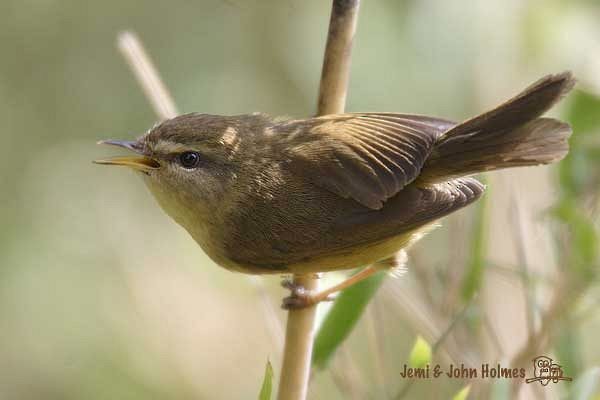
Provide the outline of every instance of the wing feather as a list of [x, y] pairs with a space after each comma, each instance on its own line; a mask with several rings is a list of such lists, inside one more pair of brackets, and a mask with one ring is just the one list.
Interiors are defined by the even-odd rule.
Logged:
[[[286, 148], [288, 165], [294, 171], [308, 177], [317, 184], [345, 198], [351, 198], [370, 209], [380, 209], [385, 201], [395, 195], [418, 176], [437, 138], [455, 124], [449, 121], [428, 117], [402, 114], [382, 113], [363, 113], [361, 114], [344, 114], [301, 120], [285, 122], [286, 128], [294, 137], [294, 144]], [[304, 134], [297, 134], [300, 129]]]
[[449, 214], [470, 204], [479, 198], [485, 190], [485, 186], [473, 178], [462, 178], [447, 182], [420, 187], [412, 185], [398, 195], [388, 201], [381, 210], [367, 210], [363, 212], [346, 215], [331, 226], [331, 237], [348, 238], [348, 245], [359, 243], [372, 243], [410, 231], [431, 223]]

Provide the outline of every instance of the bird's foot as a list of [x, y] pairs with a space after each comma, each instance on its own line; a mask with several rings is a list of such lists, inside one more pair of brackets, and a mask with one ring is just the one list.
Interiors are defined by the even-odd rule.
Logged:
[[290, 296], [283, 298], [282, 308], [289, 310], [292, 309], [302, 309], [316, 304], [322, 301], [332, 301], [336, 297], [326, 292], [318, 292], [307, 290], [301, 285], [296, 284], [292, 279], [284, 279], [281, 283], [282, 287], [289, 289], [291, 292]]

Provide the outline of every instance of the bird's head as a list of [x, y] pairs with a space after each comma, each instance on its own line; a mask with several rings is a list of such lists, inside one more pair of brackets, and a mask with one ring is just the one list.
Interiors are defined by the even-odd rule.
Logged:
[[148, 187], [164, 210], [179, 223], [190, 231], [199, 218], [208, 218], [220, 208], [227, 205], [231, 184], [235, 181], [244, 161], [242, 148], [250, 136], [247, 131], [261, 127], [261, 116], [257, 114], [227, 117], [193, 113], [179, 116], [156, 125], [135, 141], [113, 140], [105, 140], [98, 143], [122, 147], [135, 154], [94, 161], [99, 164], [125, 166], [141, 173]]

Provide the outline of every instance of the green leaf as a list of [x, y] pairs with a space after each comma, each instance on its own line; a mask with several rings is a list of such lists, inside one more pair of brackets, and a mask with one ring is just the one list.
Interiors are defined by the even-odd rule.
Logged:
[[427, 341], [420, 336], [417, 336], [409, 357], [409, 365], [413, 368], [423, 368], [431, 362], [432, 354], [431, 347]]
[[559, 179], [564, 196], [576, 196], [582, 194], [586, 187], [596, 187], [598, 175], [590, 171], [596, 171], [598, 160], [596, 156], [597, 150], [597, 134], [600, 130], [600, 115], [597, 111], [600, 107], [600, 97], [580, 90], [575, 90], [573, 94], [569, 96], [569, 106], [564, 118], [571, 123], [573, 133], [569, 141], [570, 151], [566, 158], [558, 164]]
[[600, 113], [597, 112], [600, 108], [600, 97], [597, 96], [591, 93], [580, 90], [575, 90], [570, 96], [570, 101], [568, 109], [566, 113], [566, 118], [571, 124], [574, 132], [573, 141], [578, 142], [578, 139], [583, 135], [587, 135], [592, 134], [600, 128]]
[[468, 385], [463, 388], [456, 394], [453, 396], [452, 400], [466, 400], [470, 392], [471, 385]]
[[489, 193], [482, 197], [477, 205], [470, 243], [471, 243], [470, 259], [468, 261], [467, 269], [462, 284], [462, 297], [465, 302], [470, 301], [473, 296], [478, 292], [481, 286], [485, 265], [486, 242], [487, 222], [487, 205]]
[[272, 393], [272, 382], [273, 372], [272, 367], [270, 361], [267, 361], [266, 367], [265, 369], [265, 373], [261, 389], [259, 395], [258, 400], [270, 400]]
[[570, 266], [570, 270], [576, 273], [581, 281], [587, 281], [593, 279], [596, 274], [596, 264], [600, 248], [598, 247], [599, 235], [592, 221], [583, 214], [577, 204], [574, 198], [566, 196], [554, 210], [554, 215], [563, 222], [568, 225], [569, 238], [571, 250], [568, 255], [568, 261]]
[[366, 279], [348, 288], [339, 294], [330, 311], [325, 318], [316, 336], [313, 349], [312, 366], [322, 369], [326, 367], [329, 360], [336, 350], [350, 333], [362, 314], [366, 306], [382, 283], [386, 275], [384, 271], [377, 273]]

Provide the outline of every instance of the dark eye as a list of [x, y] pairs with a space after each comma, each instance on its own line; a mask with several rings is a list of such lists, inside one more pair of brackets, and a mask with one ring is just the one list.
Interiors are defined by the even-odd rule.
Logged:
[[197, 167], [200, 161], [200, 155], [196, 152], [184, 152], [179, 155], [179, 160], [182, 166], [187, 169], [191, 169]]

